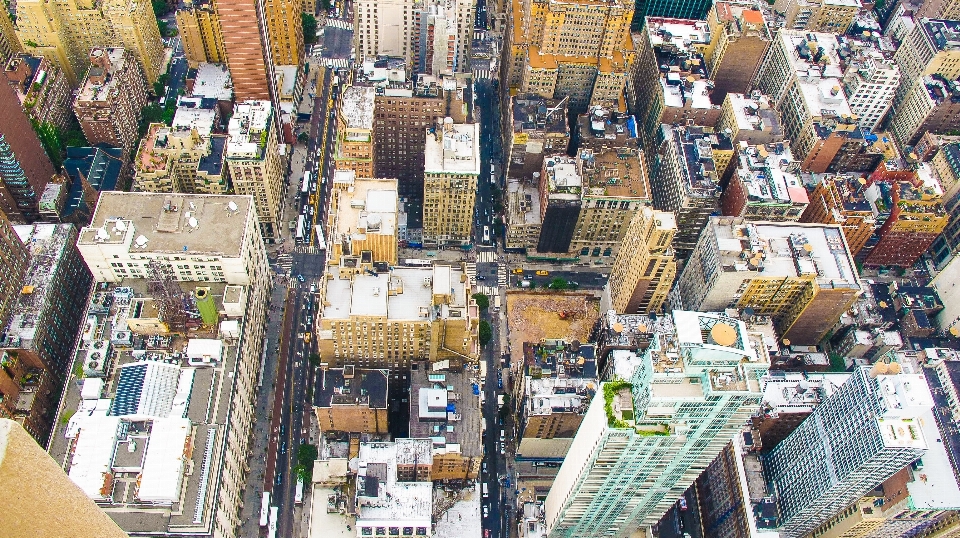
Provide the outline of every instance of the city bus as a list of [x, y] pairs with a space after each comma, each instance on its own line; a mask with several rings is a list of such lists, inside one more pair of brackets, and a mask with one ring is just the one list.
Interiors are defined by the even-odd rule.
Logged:
[[269, 502], [270, 504], [270, 492], [263, 492], [262, 498], [262, 502], [260, 514], [260, 518], [259, 525], [262, 527], [267, 526], [270, 509]]
[[306, 194], [309, 192], [310, 184], [310, 171], [305, 171], [303, 175], [302, 183], [301, 188], [301, 194]]
[[295, 493], [295, 504], [302, 504], [303, 500], [304, 481], [302, 477], [298, 477]]
[[270, 508], [270, 512], [268, 532], [268, 538], [276, 538], [278, 522], [278, 507], [272, 506]]

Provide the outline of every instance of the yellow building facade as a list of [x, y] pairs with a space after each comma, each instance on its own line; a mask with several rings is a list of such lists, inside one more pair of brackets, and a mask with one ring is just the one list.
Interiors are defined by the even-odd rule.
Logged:
[[626, 234], [610, 274], [609, 284], [612, 306], [617, 313], [633, 313], [648, 314], [654, 312], [659, 312], [673, 284], [676, 275], [677, 267], [671, 245], [676, 229], [676, 223], [673, 213], [644, 208], [635, 215]]
[[177, 10], [176, 15], [177, 24], [185, 55], [191, 68], [196, 68], [199, 63], [225, 63], [226, 59], [221, 30], [217, 13], [210, 3], [193, 2], [184, 4], [182, 8]]

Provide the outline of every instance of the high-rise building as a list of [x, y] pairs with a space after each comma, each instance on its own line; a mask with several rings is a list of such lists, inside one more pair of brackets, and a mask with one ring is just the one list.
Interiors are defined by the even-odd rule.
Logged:
[[5, 326], [0, 341], [0, 354], [4, 355], [8, 367], [2, 375], [6, 382], [3, 402], [12, 412], [7, 418], [16, 418], [41, 445], [46, 446], [60, 396], [73, 363], [73, 353], [84, 323], [83, 313], [92, 281], [90, 272], [84, 265], [76, 246], [77, 230], [72, 224], [35, 224], [16, 226], [15, 231], [29, 251], [30, 261], [21, 283], [22, 287], [13, 307], [9, 324]]
[[402, 58], [407, 66], [408, 74], [417, 73], [431, 74], [435, 76], [457, 72], [470, 72], [470, 51], [475, 20], [475, 3], [469, 0], [427, 0], [423, 1], [407, 0], [360, 0], [354, 6], [354, 19], [356, 55], [358, 61], [374, 59], [385, 56]]
[[870, 204], [864, 194], [864, 186], [856, 176], [829, 176], [821, 178], [818, 184], [808, 193], [809, 203], [798, 221], [804, 223], [836, 224], [841, 226], [851, 254], [855, 257], [863, 248], [876, 228], [876, 220]]
[[728, 93], [721, 107], [721, 113], [717, 123], [717, 131], [728, 133], [732, 144], [736, 145], [741, 142], [745, 142], [750, 145], [760, 145], [783, 141], [783, 133], [780, 122], [779, 114], [771, 106], [768, 98], [758, 91], [748, 95], [737, 93]]
[[457, 124], [449, 117], [437, 121], [435, 126], [427, 129], [424, 159], [423, 232], [424, 245], [441, 246], [470, 245], [475, 200], [480, 171], [480, 153], [479, 124]]
[[37, 203], [41, 194], [55, 172], [53, 165], [35, 132], [13, 88], [7, 84], [0, 84], [0, 115], [3, 119], [3, 123], [0, 127], [0, 208], [13, 223], [31, 222], [38, 217]]
[[[216, 17], [219, 22], [226, 62], [234, 85], [234, 96], [237, 102], [253, 100], [264, 100], [273, 102], [275, 78], [273, 71], [274, 63], [271, 59], [272, 48], [267, 30], [267, 22], [262, 19], [266, 16], [264, 2], [252, 2], [241, 0], [218, 0], [215, 4]], [[264, 215], [259, 213], [261, 220]]]
[[182, 44], [184, 53], [190, 68], [196, 68], [201, 63], [226, 63], [226, 55], [223, 42], [223, 36], [216, 9], [209, 0], [186, 1], [176, 12], [177, 27]]
[[353, 170], [359, 178], [369, 178], [374, 176], [374, 114], [376, 89], [371, 86], [348, 86], [342, 92], [337, 114], [338, 123], [336, 144], [333, 156], [337, 170]]
[[901, 82], [895, 94], [890, 118], [896, 119], [902, 114], [917, 115], [905, 109], [908, 95], [913, 94], [913, 106], [917, 106], [917, 102], [923, 89], [916, 87], [925, 85], [925, 76], [938, 74], [948, 81], [955, 81], [960, 75], [960, 22], [952, 20], [926, 19], [919, 19], [906, 36], [894, 55], [894, 59], [900, 70]]
[[449, 359], [452, 365], [474, 362], [479, 352], [476, 336], [479, 311], [471, 295], [470, 284], [462, 267], [440, 264], [424, 268], [386, 266], [386, 272], [360, 253], [352, 256], [341, 256], [339, 265], [329, 265], [322, 287], [323, 306], [319, 314], [316, 336], [322, 362], [334, 368], [351, 364], [365, 368], [410, 368], [411, 361], [422, 360], [437, 361]]
[[[572, 111], [583, 112], [591, 104], [617, 109], [621, 106], [620, 102], [630, 66], [635, 61], [634, 44], [628, 28], [633, 14], [632, 0], [617, 0], [600, 5], [582, 0], [566, 0], [559, 2], [532, 0], [524, 3], [517, 1], [513, 3], [513, 19], [514, 31], [511, 37], [512, 60], [509, 69], [510, 84], [523, 93], [534, 93], [546, 98], [556, 99], [569, 98], [568, 106]], [[562, 36], [579, 36], [573, 40]]]
[[728, 183], [720, 197], [723, 216], [744, 217], [748, 219], [775, 221], [794, 221], [798, 220], [809, 202], [807, 193], [798, 174], [800, 164], [794, 161], [788, 147], [783, 142], [773, 144], [749, 146], [741, 145], [738, 149], [738, 158], [729, 165], [730, 171]]
[[938, 73], [923, 76], [913, 84], [893, 113], [889, 125], [890, 131], [902, 146], [913, 146], [925, 133], [944, 134], [951, 133], [960, 128], [960, 90], [955, 79], [948, 79]]
[[108, 515], [85, 495], [67, 476], [52, 458], [14, 421], [0, 417], [0, 487], [7, 491], [16, 492], [7, 502], [5, 510], [0, 515], [0, 525], [12, 536], [73, 536], [77, 538], [127, 538], [127, 536]]
[[676, 226], [673, 213], [643, 208], [633, 217], [610, 273], [609, 284], [612, 308], [618, 313], [647, 314], [659, 312], [673, 284], [677, 269], [671, 246], [672, 240], [676, 232]]
[[900, 69], [890, 56], [868, 42], [857, 41], [852, 38], [846, 38], [851, 47], [853, 54], [847, 58], [847, 65], [843, 78], [844, 88], [852, 114], [856, 116], [861, 127], [871, 131], [877, 131], [890, 108], [897, 90], [901, 82]]
[[755, 9], [751, 3], [736, 1], [731, 2], [716, 2], [710, 10], [706, 18], [710, 30], [711, 42], [703, 56], [714, 87], [710, 97], [714, 104], [721, 105], [729, 92], [747, 93], [753, 85], [755, 75], [773, 39], [762, 12]]
[[643, 29], [646, 17], [656, 17], [695, 20], [705, 18], [711, 6], [711, 0], [633, 0], [635, 4], [635, 11], [632, 19], [631, 30], [638, 31]]
[[577, 159], [564, 154], [548, 155], [544, 160], [538, 187], [540, 231], [536, 249], [541, 253], [568, 253], [570, 246], [581, 208], [581, 195], [583, 188], [582, 178], [577, 170]]
[[355, 368], [351, 364], [343, 368], [325, 368], [318, 374], [312, 404], [322, 432], [340, 432], [382, 434], [388, 433], [388, 382], [389, 372], [385, 370]]
[[289, 65], [299, 66], [304, 53], [304, 41], [302, 20], [303, 0], [264, 0], [265, 21], [271, 49], [271, 58], [274, 66]]
[[774, 485], [784, 532], [789, 536], [803, 536], [885, 480], [922, 456], [932, 442], [920, 424], [930, 412], [933, 402], [922, 374], [877, 375], [887, 370], [875, 366], [873, 371], [858, 367], [849, 379], [833, 394], [824, 400], [800, 426], [771, 452], [765, 466], [769, 477]]
[[330, 197], [327, 231], [329, 236], [328, 249], [328, 261], [333, 264], [339, 264], [342, 257], [370, 257], [373, 262], [396, 265], [398, 261], [397, 250], [398, 242], [398, 199], [396, 179], [381, 179], [357, 178], [352, 170], [336, 170], [334, 184]]
[[36, 57], [21, 53], [12, 57], [6, 65], [4, 71], [8, 83], [15, 89], [17, 97], [32, 121], [39, 125], [48, 124], [62, 132], [67, 131], [74, 123], [74, 117], [71, 108], [72, 103], [71, 86], [60, 69], [46, 58]]
[[910, 267], [927, 251], [949, 222], [949, 217], [944, 210], [942, 203], [943, 190], [937, 179], [924, 168], [916, 170], [900, 169], [891, 162], [883, 162], [867, 180], [865, 195], [873, 200], [879, 226], [875, 234], [876, 242], [870, 242], [860, 253], [865, 265], [875, 266], [886, 265]]
[[776, 11], [785, 15], [785, 27], [789, 29], [833, 33], [841, 35], [847, 31], [862, 8], [861, 0], [777, 0], [773, 7]]
[[164, 47], [159, 31], [155, 14], [150, 4], [131, 0], [106, 0], [101, 2], [75, 1], [52, 3], [36, 0], [26, 0], [17, 4], [17, 26], [18, 34], [27, 51], [33, 55], [46, 57], [64, 72], [72, 87], [76, 87], [80, 83], [90, 61], [90, 51], [94, 48], [124, 48], [136, 59], [148, 83], [153, 84], [161, 73], [164, 55]]
[[214, 109], [192, 108], [181, 106], [175, 114], [171, 126], [159, 123], [149, 125], [146, 136], [141, 142], [134, 160], [135, 177], [134, 182], [137, 191], [200, 194], [226, 194], [231, 186], [226, 160], [227, 135], [212, 134], [216, 113]]
[[12, 224], [0, 210], [0, 265], [6, 268], [6, 276], [0, 282], [0, 327], [5, 328], [12, 314], [13, 307], [22, 288], [23, 279], [29, 264], [29, 251], [15, 231]]
[[[757, 374], [770, 366], [756, 351], [757, 342], [747, 334], [744, 322], [720, 314], [674, 311], [672, 316], [661, 316], [650, 322], [654, 332], [645, 350], [615, 349], [607, 359], [608, 380], [594, 398], [545, 502], [545, 521], [549, 537], [627, 535], [640, 526], [655, 524], [721, 451], [757, 408], [761, 397]], [[601, 330], [622, 333], [626, 327], [613, 314]]]
[[923, 18], [960, 20], [960, 3], [955, 0], [924, 0], [916, 10], [915, 15], [918, 19]]
[[946, 264], [960, 245], [960, 141], [956, 140], [947, 141], [943, 140], [929, 164], [938, 179], [943, 190], [942, 202], [945, 210], [949, 216], [949, 222], [933, 245], [931, 255], [934, 262], [939, 269]]
[[88, 142], [92, 144], [105, 144], [120, 147], [129, 152], [135, 147], [139, 138], [139, 121], [147, 101], [146, 86], [142, 71], [132, 55], [123, 48], [95, 48], [90, 51], [90, 67], [74, 101], [73, 107]]
[[23, 48], [17, 35], [9, 15], [6, 12], [1, 14], [0, 21], [0, 61], [5, 61], [14, 55], [22, 52]]
[[710, 42], [710, 30], [706, 22], [701, 20], [681, 20], [649, 17], [642, 32], [633, 35], [637, 50], [637, 61], [632, 65], [626, 92], [630, 108], [637, 116], [640, 126], [641, 137], [646, 144], [648, 157], [652, 155], [652, 146], [649, 142], [655, 138], [661, 124], [683, 125], [692, 124], [707, 127], [715, 127], [720, 115], [720, 106], [713, 104], [710, 97], [713, 84], [706, 76], [707, 71], [702, 52]]
[[757, 87], [771, 98], [774, 108], [780, 112], [785, 138], [790, 141], [792, 153], [797, 160], [805, 160], [824, 136], [821, 127], [825, 124], [835, 125], [836, 130], [850, 130], [857, 124], [843, 91], [841, 79], [843, 74], [838, 53], [840, 45], [835, 34], [808, 32], [784, 29], [779, 31], [759, 72]]
[[718, 194], [721, 177], [734, 156], [733, 146], [724, 134], [705, 134], [703, 127], [662, 125], [659, 131], [655, 160], [650, 164], [653, 207], [658, 210], [675, 212], [677, 231], [672, 245], [680, 259], [686, 259], [694, 247], [710, 215], [718, 213], [720, 209]]
[[399, 195], [406, 199], [409, 228], [420, 228], [422, 224], [424, 161], [423, 157], [427, 135], [425, 128], [434, 124], [437, 118], [450, 117], [457, 123], [466, 123], [469, 113], [470, 102], [469, 93], [470, 89], [469, 78], [461, 75], [440, 77], [420, 75], [415, 82], [409, 82], [397, 87], [392, 85], [384, 89], [383, 94], [375, 95], [374, 122], [374, 177], [397, 178]]
[[758, 315], [771, 316], [780, 334], [795, 344], [814, 345], [832, 328], [861, 292], [861, 286], [855, 265], [839, 226], [801, 224], [789, 222], [751, 222], [736, 218], [712, 217], [703, 231], [694, 253], [679, 278], [676, 289], [685, 308], [720, 312], [727, 308], [750, 309]]
[[253, 196], [265, 241], [272, 243], [280, 239], [283, 202], [283, 172], [279, 153], [277, 126], [270, 101], [255, 101], [238, 102], [229, 123], [226, 160], [235, 193]]

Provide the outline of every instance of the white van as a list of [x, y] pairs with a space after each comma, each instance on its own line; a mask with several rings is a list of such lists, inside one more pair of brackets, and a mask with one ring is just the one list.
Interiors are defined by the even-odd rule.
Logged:
[[483, 233], [483, 242], [486, 243], [490, 242], [490, 231], [489, 226], [484, 226]]
[[482, 494], [483, 498], [487, 498], [489, 497], [488, 484], [483, 482], [482, 487]]

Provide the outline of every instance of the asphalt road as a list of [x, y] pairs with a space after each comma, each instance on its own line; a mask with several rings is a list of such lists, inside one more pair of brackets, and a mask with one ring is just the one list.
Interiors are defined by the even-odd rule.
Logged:
[[527, 280], [532, 282], [536, 288], [542, 288], [548, 285], [555, 279], [560, 278], [568, 282], [577, 282], [577, 289], [601, 289], [607, 282], [607, 274], [598, 272], [576, 271], [555, 271], [551, 270], [547, 276], [537, 276], [534, 271], [528, 270], [522, 275], [512, 273], [513, 267], [511, 267], [509, 278], [511, 287], [516, 287], [521, 280]]
[[179, 95], [180, 90], [184, 88], [186, 75], [188, 70], [188, 64], [182, 46], [181, 38], [178, 36], [172, 38], [173, 52], [169, 73], [168, 87], [166, 97], [166, 102], [176, 102]]
[[[507, 475], [506, 458], [500, 454], [499, 448], [501, 441], [500, 434], [501, 430], [510, 430], [501, 423], [497, 402], [497, 395], [504, 393], [499, 384], [507, 382], [501, 376], [500, 366], [499, 327], [498, 315], [489, 308], [483, 317], [491, 324], [493, 336], [489, 344], [482, 350], [480, 359], [487, 364], [487, 376], [484, 383], [484, 402], [482, 410], [486, 425], [486, 430], [483, 442], [485, 455], [481, 480], [488, 488], [488, 498], [482, 498], [483, 505], [489, 510], [488, 517], [483, 517], [483, 528], [490, 531], [490, 537], [508, 536], [510, 533], [502, 533], [503, 508], [510, 505], [505, 500], [506, 492], [501, 479]], [[509, 431], [505, 431], [507, 444], [511, 442]]]

